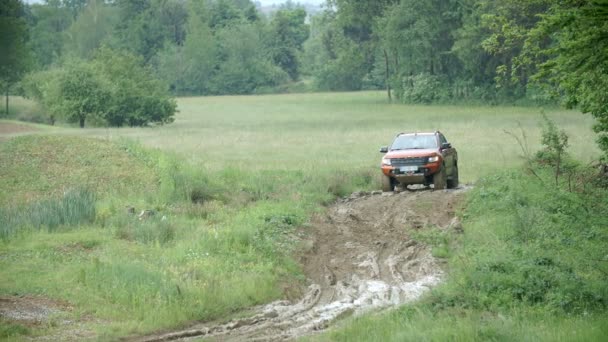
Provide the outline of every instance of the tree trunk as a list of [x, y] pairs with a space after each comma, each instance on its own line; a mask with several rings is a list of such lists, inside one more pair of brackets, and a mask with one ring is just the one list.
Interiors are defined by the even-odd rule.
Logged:
[[79, 122], [80, 128], [84, 128], [85, 124], [85, 118], [86, 117], [82, 116], [79, 118]]
[[6, 94], [5, 92], [6, 98], [5, 116], [8, 117], [9, 115], [9, 87], [7, 84], [6, 89]]
[[385, 80], [386, 84], [387, 92], [389, 103], [393, 102], [392, 101], [391, 91], [390, 82], [390, 77], [389, 58], [386, 49], [383, 50], [384, 54], [386, 67], [386, 76]]

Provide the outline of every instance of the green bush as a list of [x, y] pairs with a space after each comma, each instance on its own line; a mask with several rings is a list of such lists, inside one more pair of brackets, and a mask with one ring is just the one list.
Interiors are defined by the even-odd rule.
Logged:
[[401, 88], [403, 101], [407, 103], [420, 103], [427, 104], [439, 102], [449, 99], [449, 85], [448, 80], [444, 77], [424, 73], [408, 77], [402, 80]]
[[134, 215], [129, 217], [123, 217], [114, 221], [113, 225], [117, 228], [115, 233], [118, 238], [130, 241], [136, 241], [145, 244], [152, 243], [166, 244], [174, 240], [176, 229], [175, 225], [166, 218], [155, 216], [141, 219]]
[[551, 170], [540, 168], [538, 174], [543, 181], [519, 171], [505, 173], [481, 180], [471, 195], [466, 215], [471, 218], [465, 221], [465, 246], [455, 260], [463, 261], [454, 264], [460, 284], [447, 290], [436, 292], [436, 304], [442, 306], [472, 307], [481, 309], [508, 308], [517, 305], [537, 306], [553, 312], [580, 313], [605, 310], [608, 305], [608, 293], [605, 252], [608, 241], [604, 213], [608, 212], [608, 195], [600, 190], [593, 193], [573, 192], [545, 185], [552, 177]]

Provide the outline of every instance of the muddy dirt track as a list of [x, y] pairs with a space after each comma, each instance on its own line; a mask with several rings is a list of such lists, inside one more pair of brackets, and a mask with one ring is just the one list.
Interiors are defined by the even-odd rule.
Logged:
[[210, 340], [227, 341], [274, 341], [289, 340], [325, 329], [334, 321], [343, 317], [403, 304], [418, 298], [428, 289], [441, 281], [442, 273], [437, 261], [431, 255], [430, 248], [411, 239], [410, 232], [432, 226], [444, 229], [461, 229], [454, 213], [465, 189], [436, 191], [425, 190], [396, 193], [357, 193], [336, 203], [327, 213], [312, 220], [308, 239], [303, 244], [309, 247], [299, 257], [310, 283], [308, 290], [299, 302], [280, 301], [256, 308], [253, 316], [218, 325], [201, 324], [185, 330], [142, 338], [137, 341], [154, 341], [187, 340], [203, 337]]

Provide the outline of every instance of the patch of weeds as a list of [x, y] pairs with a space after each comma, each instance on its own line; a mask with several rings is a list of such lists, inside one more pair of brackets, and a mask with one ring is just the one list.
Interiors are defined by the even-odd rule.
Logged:
[[443, 259], [451, 257], [451, 243], [454, 239], [454, 234], [447, 230], [440, 229], [439, 227], [433, 226], [428, 226], [421, 229], [416, 229], [411, 231], [411, 237], [413, 240], [426, 245], [431, 246], [431, 252], [434, 257]]
[[140, 219], [134, 216], [125, 216], [115, 221], [112, 225], [116, 227], [115, 236], [120, 239], [131, 241], [136, 241], [145, 244], [153, 243], [166, 244], [174, 240], [177, 226], [164, 216], [162, 217], [157, 217], [160, 215], [155, 215], [144, 219]]
[[63, 226], [77, 226], [94, 221], [96, 212], [96, 197], [94, 193], [85, 189], [68, 190], [61, 198], [51, 198], [28, 204], [15, 207], [0, 208], [0, 237], [5, 240], [8, 239], [22, 229], [47, 229], [52, 232], [57, 230]]
[[9, 339], [21, 336], [26, 336], [31, 334], [31, 329], [23, 325], [15, 323], [0, 319], [0, 338], [9, 340]]
[[327, 181], [327, 192], [335, 197], [345, 197], [357, 190], [362, 190], [369, 189], [376, 185], [374, 182], [374, 171], [365, 169], [367, 170], [359, 170], [346, 173], [341, 170], [337, 170], [329, 175]]

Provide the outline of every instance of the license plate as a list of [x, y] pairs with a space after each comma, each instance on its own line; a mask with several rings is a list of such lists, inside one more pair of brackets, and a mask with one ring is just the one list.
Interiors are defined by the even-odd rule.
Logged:
[[403, 172], [413, 172], [418, 170], [418, 166], [402, 166], [404, 167], [400, 167], [400, 171]]

